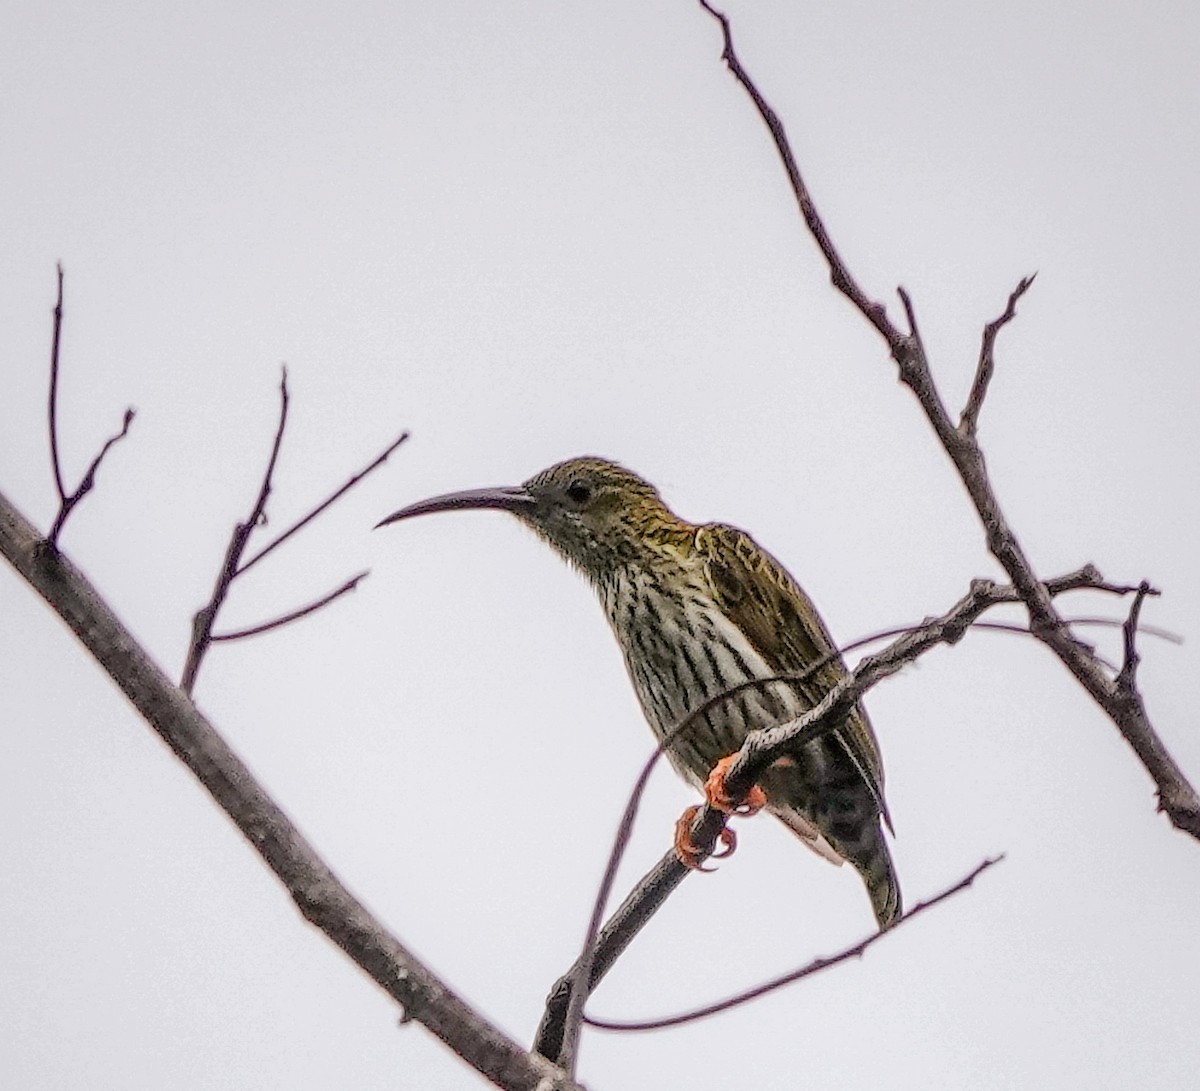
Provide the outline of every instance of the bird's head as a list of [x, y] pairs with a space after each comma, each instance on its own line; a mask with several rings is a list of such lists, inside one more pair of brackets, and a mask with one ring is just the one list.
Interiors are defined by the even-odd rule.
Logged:
[[520, 486], [477, 489], [441, 495], [412, 504], [381, 520], [378, 527], [414, 516], [440, 511], [493, 508], [509, 512], [528, 525], [595, 583], [616, 569], [641, 557], [652, 541], [684, 525], [664, 505], [656, 489], [641, 477], [613, 462], [595, 457], [582, 457], [565, 461], [540, 472]]

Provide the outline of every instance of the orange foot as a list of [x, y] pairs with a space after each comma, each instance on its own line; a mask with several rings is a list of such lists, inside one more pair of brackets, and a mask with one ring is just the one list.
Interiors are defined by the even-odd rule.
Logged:
[[[695, 818], [700, 809], [699, 805], [693, 805], [685, 810], [676, 824], [674, 838], [674, 849], [681, 862], [689, 869], [707, 872], [716, 870], [703, 865], [705, 853], [693, 842], [691, 829]], [[720, 831], [719, 838], [723, 846], [722, 850], [711, 854], [713, 858], [723, 858], [729, 856], [736, 850], [737, 838], [733, 830], [726, 827]]]
[[742, 816], [750, 816], [763, 809], [767, 802], [763, 790], [757, 785], [751, 787], [745, 797], [739, 800], [730, 796], [726, 790], [725, 781], [729, 768], [738, 755], [732, 754], [719, 760], [710, 772], [705, 784], [705, 793], [710, 806], [727, 814], [736, 814]]

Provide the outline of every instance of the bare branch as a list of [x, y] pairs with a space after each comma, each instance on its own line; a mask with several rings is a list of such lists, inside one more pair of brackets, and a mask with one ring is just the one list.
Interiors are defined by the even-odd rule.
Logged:
[[[769, 676], [743, 682], [702, 703], [675, 726], [648, 760], [636, 780], [622, 816], [593, 910], [581, 955], [550, 991], [533, 1047], [549, 1059], [561, 1063], [563, 1049], [575, 1049], [578, 1026], [571, 1021], [583, 1022], [582, 1005], [632, 940], [689, 872], [671, 850], [639, 883], [601, 930], [599, 925], [650, 774], [659, 758], [689, 726], [717, 705], [749, 689], [781, 681], [802, 681], [845, 653], [893, 635], [901, 638], [871, 659], [887, 662], [893, 656], [897, 663], [889, 668], [872, 668], [867, 658], [809, 714], [776, 729], [785, 733], [771, 745], [776, 752], [761, 753], [753, 762], [758, 772], [783, 751], [835, 728], [858, 698], [831, 701], [843, 686], [859, 686], [859, 696], [874, 684], [939, 643], [956, 643], [969, 628], [987, 624], [978, 620], [980, 614], [995, 605], [1020, 603], [1016, 589], [981, 580], [973, 582], [970, 593], [942, 617], [862, 638], [820, 660], [800, 674]], [[1046, 582], [1052, 595], [1087, 589], [1127, 595], [1137, 590], [1106, 583], [1095, 566], [1090, 565]], [[714, 808], [700, 807], [692, 827], [692, 843], [701, 848], [701, 856], [709, 856], [729, 816]], [[741, 760], [730, 768], [730, 778], [743, 767]], [[750, 745], [750, 737], [742, 751], [744, 760]]]
[[239, 567], [236, 574], [240, 575], [256, 564], [272, 551], [318, 516], [364, 478], [384, 463], [393, 452], [410, 437], [406, 430], [368, 465], [356, 473], [332, 494]]
[[368, 571], [364, 570], [347, 581], [338, 588], [312, 603], [274, 619], [249, 628], [230, 632], [210, 635], [210, 642], [233, 641], [257, 635], [277, 629], [311, 614], [331, 603], [340, 597], [356, 589], [358, 583], [368, 575]]
[[1023, 277], [1009, 296], [1006, 309], [999, 317], [986, 325], [984, 329], [976, 372], [966, 404], [960, 417], [958, 429], [964, 436], [973, 437], [977, 434], [978, 419], [994, 369], [994, 345], [1000, 329], [1015, 318], [1017, 302], [1032, 284], [1037, 273]]
[[233, 581], [320, 515], [365, 477], [383, 464], [394, 451], [409, 438], [405, 431], [366, 466], [355, 474], [313, 509], [243, 563], [241, 559], [255, 528], [266, 523], [265, 508], [271, 491], [273, 474], [279, 455], [287, 418], [289, 401], [286, 366], [280, 382], [281, 402], [279, 421], [271, 453], [253, 509], [248, 519], [235, 525], [209, 602], [194, 615], [192, 637], [181, 683], [186, 693], [192, 691], [199, 666], [211, 643], [218, 641], [230, 641], [269, 631], [311, 614], [351, 590], [366, 573], [360, 574], [330, 594], [302, 608], [252, 628], [218, 635], [212, 633], [213, 624]]
[[734, 50], [729, 19], [706, 0], [699, 0], [700, 5], [721, 24], [723, 39], [722, 60], [749, 95], [771, 134], [786, 171], [802, 216], [828, 263], [832, 282], [871, 323], [892, 347], [894, 355], [905, 351], [905, 339], [888, 320], [883, 304], [870, 300], [854, 278], [836, 250], [803, 180], [781, 120], [763, 97], [742, 66]]
[[461, 1000], [351, 894], [188, 697], [145, 652], [70, 560], [51, 546], [10, 502], [0, 493], [0, 552], [68, 625], [150, 725], [207, 790], [283, 884], [306, 920], [321, 930], [404, 1009], [405, 1016], [422, 1024], [493, 1084], [511, 1091], [579, 1091], [578, 1086], [542, 1057], [528, 1053]]
[[650, 1020], [632, 1021], [616, 1021], [584, 1016], [588, 1026], [611, 1031], [648, 1031], [687, 1024], [734, 1008], [788, 985], [855, 958], [860, 958], [868, 948], [888, 936], [920, 914], [966, 889], [985, 871], [1005, 858], [1003, 853], [995, 857], [985, 859], [963, 878], [934, 896], [919, 903], [903, 915], [886, 931], [875, 932], [858, 943], [834, 955], [816, 958], [805, 966], [730, 997], [678, 1015]]
[[[636, 885], [597, 936], [594, 943], [589, 943], [571, 968], [556, 981], [550, 992], [533, 1044], [534, 1051], [553, 1062], [561, 1055], [567, 1019], [572, 1018], [571, 1007], [577, 996], [581, 1006], [629, 946], [680, 883], [691, 874], [671, 849]], [[587, 990], [581, 990], [577, 984], [587, 978]]]
[[[972, 580], [970, 591], [944, 615], [927, 620], [880, 651], [866, 657], [825, 695], [811, 710], [787, 723], [750, 733], [727, 773], [725, 783], [731, 799], [745, 794], [761, 772], [786, 751], [806, 744], [839, 724], [873, 685], [895, 673], [938, 644], [956, 644], [985, 611], [996, 605], [1024, 600], [1017, 588], [997, 585], [989, 580]], [[1073, 581], [1056, 581], [1056, 591], [1093, 587], [1099, 575], [1094, 568], [1088, 566], [1073, 574]]]
[[287, 385], [287, 371], [285, 366], [281, 373], [280, 390], [281, 404], [279, 420], [270, 455], [255, 502], [248, 520], [235, 525], [209, 601], [193, 618], [192, 636], [180, 685], [185, 693], [191, 694], [201, 662], [212, 641], [212, 629], [216, 616], [224, 602], [232, 581], [238, 573], [238, 565], [252, 532], [265, 518], [265, 507], [271, 491], [271, 481], [278, 457], [286, 424], [289, 400]]
[[1080, 643], [1057, 611], [1004, 516], [991, 485], [982, 453], [972, 432], [956, 428], [943, 404], [917, 331], [910, 301], [901, 290], [911, 332], [904, 335], [890, 322], [882, 305], [871, 301], [853, 279], [834, 246], [804, 184], [781, 122], [744, 70], [734, 52], [728, 19], [704, 0], [698, 3], [722, 24], [724, 61], [749, 95], [772, 135], [806, 224], [829, 266], [832, 281], [886, 341], [902, 382], [909, 386], [959, 475], [982, 523], [989, 551], [1002, 566], [1029, 612], [1030, 629], [1058, 658], [1118, 728], [1156, 785], [1159, 807], [1176, 827], [1200, 841], [1200, 797], [1155, 731], [1136, 686], [1111, 677], [1089, 647]]
[[121, 429], [107, 440], [89, 465], [78, 486], [72, 493], [67, 494], [62, 472], [58, 435], [57, 402], [63, 304], [64, 272], [61, 263], [57, 265], [57, 298], [54, 310], [48, 407], [48, 420], [51, 460], [56, 489], [59, 500], [59, 508], [48, 535], [49, 543], [57, 548], [58, 538], [67, 519], [75, 507], [94, 486], [96, 472], [112, 446], [126, 436], [135, 416], [135, 410], [131, 407], [126, 408]]

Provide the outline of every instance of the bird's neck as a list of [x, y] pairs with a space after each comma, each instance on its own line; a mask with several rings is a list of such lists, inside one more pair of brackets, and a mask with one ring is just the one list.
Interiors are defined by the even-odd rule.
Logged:
[[663, 521], [628, 541], [619, 561], [593, 581], [604, 609], [619, 637], [628, 632], [629, 611], [635, 604], [654, 603], [671, 614], [681, 610], [685, 602], [708, 594], [702, 560], [695, 547], [695, 527], [677, 520], [672, 523]]

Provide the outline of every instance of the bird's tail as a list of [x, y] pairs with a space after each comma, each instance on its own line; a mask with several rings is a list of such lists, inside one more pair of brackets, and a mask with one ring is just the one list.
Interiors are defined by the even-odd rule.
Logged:
[[882, 831], [876, 826], [874, 843], [867, 852], [855, 856], [851, 861], [859, 872], [866, 886], [877, 922], [881, 931], [891, 927], [903, 913], [902, 895], [892, 859]]
[[814, 852], [837, 865], [849, 860], [859, 873], [865, 884], [877, 922], [881, 930], [888, 929], [902, 914], [902, 896], [891, 855], [877, 816], [865, 816], [865, 820], [856, 826], [841, 825], [825, 832], [799, 812], [792, 809], [769, 807], [772, 813], [786, 825]]
[[879, 928], [883, 931], [893, 925], [903, 912], [899, 883], [881, 822], [881, 815], [873, 795], [868, 792], [866, 783], [850, 783], [827, 787], [818, 802], [816, 824], [832, 847], [859, 872], [865, 884]]

